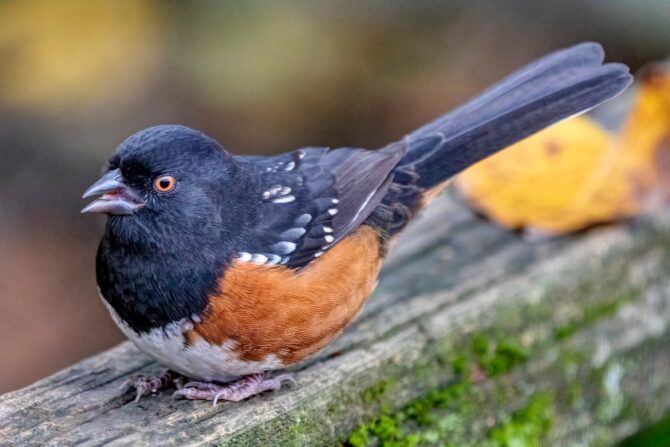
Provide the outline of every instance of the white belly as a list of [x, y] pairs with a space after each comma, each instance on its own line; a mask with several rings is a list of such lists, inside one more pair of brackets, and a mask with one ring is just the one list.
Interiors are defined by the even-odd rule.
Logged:
[[279, 359], [272, 354], [261, 361], [241, 361], [234, 350], [234, 342], [228, 341], [221, 345], [213, 345], [200, 338], [186, 346], [184, 333], [192, 329], [192, 322], [186, 319], [171, 323], [163, 328], [154, 329], [147, 333], [139, 334], [132, 329], [122, 320], [114, 309], [103, 298], [102, 300], [116, 324], [129, 340], [133, 342], [138, 348], [161, 364], [177, 372], [194, 379], [209, 381], [229, 381], [240, 376], [283, 368]]

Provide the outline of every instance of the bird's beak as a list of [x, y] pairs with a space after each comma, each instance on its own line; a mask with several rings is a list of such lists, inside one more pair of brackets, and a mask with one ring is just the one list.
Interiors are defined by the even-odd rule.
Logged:
[[102, 213], [116, 215], [128, 215], [133, 214], [136, 210], [145, 206], [145, 202], [129, 187], [124, 183], [121, 173], [119, 169], [113, 169], [108, 172], [86, 190], [81, 198], [86, 198], [97, 195], [101, 196], [81, 210], [81, 213]]

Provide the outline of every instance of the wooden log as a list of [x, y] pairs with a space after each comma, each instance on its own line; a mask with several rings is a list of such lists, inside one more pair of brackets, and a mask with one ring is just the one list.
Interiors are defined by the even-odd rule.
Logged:
[[127, 342], [18, 391], [0, 396], [0, 441], [22, 445], [209, 445], [236, 446], [259, 445], [328, 445], [346, 442], [356, 446], [385, 441], [463, 445], [503, 445], [505, 437], [524, 436], [552, 444], [607, 444], [622, 439], [647, 424], [660, 420], [670, 409], [670, 213], [557, 240], [530, 244], [516, 235], [479, 220], [452, 198], [444, 195], [411, 228], [390, 255], [377, 291], [358, 320], [334, 343], [315, 358], [292, 370], [297, 384], [238, 403], [211, 404], [172, 399], [168, 391], [133, 402], [133, 394], [119, 388], [133, 373], [156, 373], [162, 368]]

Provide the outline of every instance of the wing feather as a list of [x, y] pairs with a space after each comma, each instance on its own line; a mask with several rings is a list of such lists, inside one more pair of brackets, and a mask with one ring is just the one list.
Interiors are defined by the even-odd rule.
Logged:
[[302, 267], [321, 255], [363, 223], [382, 200], [392, 181], [392, 171], [406, 153], [405, 144], [397, 144], [377, 151], [353, 148], [343, 148], [332, 150], [324, 148], [306, 148], [272, 157], [237, 157], [241, 161], [251, 167], [260, 178], [255, 224], [245, 231], [237, 258], [247, 261], [266, 264], [280, 264], [292, 267]]

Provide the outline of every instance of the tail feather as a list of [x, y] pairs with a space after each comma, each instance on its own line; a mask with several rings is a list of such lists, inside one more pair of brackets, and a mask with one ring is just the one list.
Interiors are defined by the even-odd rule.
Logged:
[[549, 54], [514, 73], [462, 106], [407, 135], [402, 141], [389, 145], [389, 150], [398, 146], [406, 146], [406, 154], [393, 171], [393, 182], [382, 202], [370, 216], [368, 222], [383, 229], [386, 235], [391, 236], [401, 230], [426, 202], [455, 175], [475, 163], [559, 121], [584, 112], [618, 95], [633, 81], [626, 65], [612, 63], [603, 65], [604, 53], [602, 47], [595, 43], [584, 43]]
[[492, 115], [499, 113], [500, 104], [497, 100], [501, 98], [510, 98], [512, 92], [525, 93], [529, 95], [536, 94], [541, 94], [548, 84], [562, 76], [569, 76], [572, 70], [595, 68], [599, 68], [604, 60], [604, 52], [601, 45], [589, 42], [553, 52], [509, 75], [504, 79], [491, 86], [477, 96], [466, 103], [411, 133], [409, 138], [416, 138], [437, 132], [449, 134], [456, 130], [472, 123], [463, 120], [471, 119], [473, 114], [477, 112]]
[[404, 140], [409, 147], [408, 153], [400, 163], [399, 168], [411, 166], [418, 174], [420, 187], [427, 188], [439, 184], [478, 161], [556, 122], [586, 111], [619, 94], [632, 82], [627, 66], [620, 64], [602, 64], [603, 52], [599, 44], [587, 43], [553, 53], [529, 65], [490, 88], [478, 97], [448, 114], [409, 134]]

